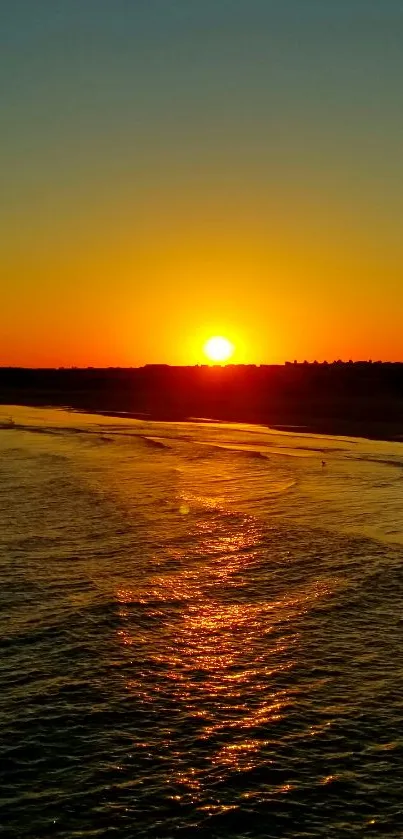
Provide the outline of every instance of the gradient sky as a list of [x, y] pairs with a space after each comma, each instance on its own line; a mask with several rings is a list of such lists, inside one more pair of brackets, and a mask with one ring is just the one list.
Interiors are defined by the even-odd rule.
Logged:
[[210, 334], [225, 334], [238, 346], [235, 360], [262, 363], [299, 359], [368, 358], [403, 359], [403, 186], [403, 0], [0, 0], [1, 228], [0, 365], [137, 365], [149, 362], [194, 363], [202, 360], [200, 347]]

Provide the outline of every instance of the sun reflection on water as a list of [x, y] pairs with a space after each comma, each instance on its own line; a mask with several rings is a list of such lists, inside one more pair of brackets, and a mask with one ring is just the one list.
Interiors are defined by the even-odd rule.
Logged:
[[230, 774], [251, 771], [270, 764], [271, 729], [284, 718], [295, 700], [286, 686], [278, 687], [278, 680], [295, 667], [300, 638], [295, 629], [295, 620], [309, 609], [314, 601], [328, 594], [327, 586], [315, 582], [281, 594], [271, 591], [266, 575], [262, 572], [262, 588], [252, 596], [248, 586], [248, 569], [271, 559], [262, 523], [253, 517], [227, 513], [224, 528], [221, 516], [214, 515], [215, 499], [203, 499], [204, 515], [192, 521], [193, 539], [191, 548], [182, 553], [177, 543], [167, 546], [167, 562], [154, 575], [140, 583], [119, 588], [116, 592], [120, 624], [117, 634], [119, 641], [130, 650], [136, 665], [127, 681], [127, 689], [142, 707], [154, 707], [161, 703], [161, 714], [178, 716], [193, 734], [197, 747], [189, 753], [189, 760], [179, 769], [174, 757], [178, 752], [169, 726], [165, 735], [160, 731], [160, 748], [166, 748], [165, 762], [171, 800], [190, 801], [212, 814], [232, 805], [217, 798], [205, 802], [212, 776], [218, 784]]

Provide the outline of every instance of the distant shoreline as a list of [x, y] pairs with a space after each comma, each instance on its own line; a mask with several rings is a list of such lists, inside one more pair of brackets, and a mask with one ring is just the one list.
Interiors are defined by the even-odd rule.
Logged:
[[306, 435], [340, 437], [389, 442], [403, 443], [403, 428], [393, 423], [354, 422], [334, 420], [315, 421], [304, 423], [275, 423], [256, 421], [246, 421], [242, 419], [225, 419], [212, 417], [178, 416], [174, 418], [169, 418], [144, 412], [108, 410], [92, 408], [88, 409], [64, 404], [29, 402], [23, 402], [8, 404], [0, 402], [0, 407], [6, 409], [9, 415], [12, 416], [12, 408], [27, 407], [63, 410], [78, 414], [87, 414], [95, 417], [100, 416], [148, 422], [164, 422], [168, 423], [183, 422], [202, 424], [210, 424], [233, 425], [244, 424], [254, 426], [262, 426], [275, 431], [300, 435]]
[[219, 418], [192, 417], [184, 416], [180, 418], [163, 420], [159, 417], [147, 416], [138, 413], [106, 411], [83, 411], [79, 410], [78, 413], [88, 413], [98, 415], [131, 419], [143, 419], [144, 421], [185, 422], [212, 424], [233, 424], [262, 425], [275, 431], [297, 434], [303, 434], [335, 437], [339, 436], [353, 438], [403, 443], [403, 428], [392, 430], [387, 423], [375, 427], [374, 424], [356, 423], [329, 421], [318, 423], [297, 424], [283, 423], [249, 422], [242, 420], [227, 420]]
[[0, 368], [0, 404], [63, 408], [91, 414], [130, 419], [171, 422], [191, 421], [261, 425], [277, 431], [403, 442], [403, 364], [335, 364], [329, 365], [313, 365], [198, 367], [172, 367], [160, 365], [129, 369], [55, 369], [49, 370]]

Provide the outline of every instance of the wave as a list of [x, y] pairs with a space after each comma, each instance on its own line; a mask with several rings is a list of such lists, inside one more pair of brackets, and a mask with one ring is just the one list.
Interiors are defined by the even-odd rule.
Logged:
[[141, 435], [134, 435], [147, 445], [152, 448], [165, 449], [169, 449], [170, 447], [168, 443], [164, 441], [160, 438], [146, 435]]
[[382, 458], [376, 457], [369, 455], [364, 455], [359, 458], [361, 462], [362, 461], [377, 464], [391, 466], [399, 469], [403, 469], [403, 463], [402, 461], [389, 458]]

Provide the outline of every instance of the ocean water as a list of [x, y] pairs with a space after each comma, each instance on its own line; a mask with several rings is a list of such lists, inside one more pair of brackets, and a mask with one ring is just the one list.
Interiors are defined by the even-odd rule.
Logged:
[[403, 444], [280, 433], [262, 427], [198, 423], [163, 424], [82, 415], [60, 410], [0, 407], [0, 422], [12, 414], [16, 426], [0, 429], [0, 835], [7, 837], [216, 837], [397, 837], [403, 833]]

